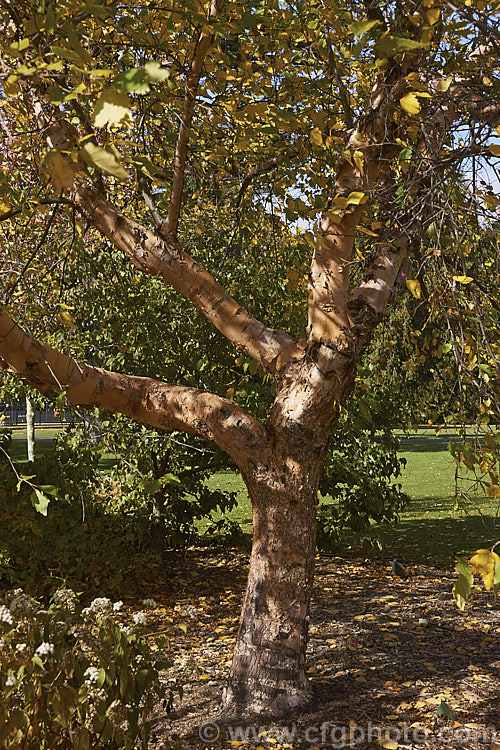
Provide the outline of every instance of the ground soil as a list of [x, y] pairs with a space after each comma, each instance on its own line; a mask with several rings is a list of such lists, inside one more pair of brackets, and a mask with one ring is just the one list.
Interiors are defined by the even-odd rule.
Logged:
[[307, 711], [274, 723], [261, 719], [250, 725], [224, 726], [218, 719], [220, 696], [229, 670], [247, 569], [247, 555], [243, 552], [190, 549], [184, 557], [172, 556], [146, 586], [145, 594], [152, 594], [158, 602], [153, 629], [170, 634], [172, 668], [164, 677], [172, 683], [177, 679], [185, 685], [182, 699], [176, 698], [174, 711], [168, 715], [159, 705], [154, 716], [150, 750], [166, 750], [172, 748], [246, 748], [310, 750], [345, 747], [368, 748], [452, 748], [500, 750], [500, 602], [478, 584], [464, 613], [459, 611], [450, 593], [457, 575], [453, 571], [413, 564], [407, 566], [408, 578], [397, 577], [386, 560], [346, 559], [319, 554], [311, 611], [309, 652], [309, 675], [314, 688], [314, 701]]

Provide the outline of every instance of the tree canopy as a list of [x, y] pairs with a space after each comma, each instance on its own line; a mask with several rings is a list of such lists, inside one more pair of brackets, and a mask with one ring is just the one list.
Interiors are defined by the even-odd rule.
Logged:
[[[483, 423], [498, 419], [498, 168], [500, 123], [497, 2], [469, 0], [462, 4], [438, 0], [350, 3], [331, 0], [235, 2], [90, 3], [74, 1], [19, 5], [1, 2], [2, 48], [0, 127], [3, 133], [0, 221], [4, 260], [1, 279], [4, 308], [0, 314], [0, 356], [17, 375], [42, 392], [55, 391], [72, 403], [117, 411], [160, 429], [184, 431], [219, 445], [243, 473], [254, 507], [254, 545], [247, 593], [225, 706], [229, 710], [286, 712], [311, 696], [304, 669], [308, 603], [314, 564], [315, 505], [326, 449], [342, 403], [352, 391], [358, 363], [396, 291], [405, 287], [417, 306], [421, 324], [407, 343], [415, 371], [431, 357], [439, 377], [453, 365], [458, 373], [450, 411], [468, 415], [472, 399]], [[162, 309], [164, 283], [189, 302], [218, 333], [200, 334], [201, 347], [189, 342], [188, 357], [225, 339], [265, 377], [269, 408], [264, 418], [256, 401], [243, 404], [230, 384], [212, 392], [186, 381], [169, 356], [169, 309]], [[116, 307], [115, 330], [137, 326], [133, 363], [124, 356], [102, 370], [91, 346], [72, 351], [70, 334], [79, 321], [79, 307], [98, 282], [106, 286]], [[127, 259], [136, 274], [152, 276], [148, 290], [158, 323], [144, 326], [130, 298], [125, 325], [116, 281], [121, 257]], [[481, 452], [462, 451], [456, 458], [478, 466], [492, 494], [500, 493], [497, 466], [498, 441], [491, 435]], [[165, 365], [152, 372], [147, 347], [165, 347]], [[87, 339], [105, 340], [97, 311]], [[302, 290], [302, 303], [283, 301], [278, 290]], [[289, 238], [287, 252], [273, 239], [280, 230]], [[261, 294], [275, 274], [276, 295]], [[127, 330], [117, 352], [128, 355]]]

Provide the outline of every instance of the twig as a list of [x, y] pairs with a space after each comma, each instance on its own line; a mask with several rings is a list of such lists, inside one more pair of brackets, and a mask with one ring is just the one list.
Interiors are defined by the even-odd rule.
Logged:
[[[185, 87], [185, 96], [182, 115], [182, 120], [179, 131], [175, 152], [173, 168], [173, 177], [170, 203], [166, 219], [163, 224], [163, 230], [171, 235], [176, 236], [182, 198], [189, 132], [193, 116], [199, 80], [204, 60], [215, 35], [211, 32], [202, 32], [197, 44], [187, 77]], [[224, 0], [212, 0], [207, 19], [209, 23], [214, 15], [221, 10]]]
[[286, 158], [289, 158], [299, 153], [298, 148], [292, 148], [278, 156], [273, 157], [260, 165], [253, 167], [243, 180], [235, 204], [235, 208], [238, 208], [246, 190], [249, 185], [256, 176], [266, 173], [270, 171]]

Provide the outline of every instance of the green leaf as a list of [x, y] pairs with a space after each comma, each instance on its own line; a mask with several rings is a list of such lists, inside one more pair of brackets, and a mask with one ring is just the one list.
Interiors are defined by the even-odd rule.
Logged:
[[141, 694], [144, 692], [149, 681], [150, 675], [150, 671], [147, 669], [143, 669], [138, 671], [136, 675], [137, 684], [140, 690]]
[[161, 480], [163, 484], [174, 484], [178, 485], [181, 484], [181, 480], [176, 476], [170, 473], [167, 473], [161, 477]]
[[47, 34], [52, 34], [55, 28], [56, 22], [54, 11], [52, 5], [48, 5], [47, 12], [45, 22], [45, 30]]
[[46, 495], [37, 488], [35, 488], [31, 494], [30, 498], [33, 506], [37, 512], [44, 516], [47, 516], [47, 511], [50, 500]]
[[351, 23], [348, 27], [348, 31], [354, 35], [359, 36], [363, 34], [371, 29], [381, 22], [378, 20], [370, 20], [366, 19]]
[[149, 92], [150, 88], [149, 86], [145, 69], [141, 67], [142, 68], [132, 68], [119, 74], [113, 81], [113, 87], [118, 91], [131, 93], [144, 94]]
[[137, 155], [132, 158], [131, 162], [141, 170], [145, 174], [153, 180], [157, 174], [163, 171], [153, 163], [150, 158], [144, 155]]
[[162, 482], [158, 479], [154, 479], [144, 484], [144, 491], [148, 494], [153, 494], [161, 490], [162, 486]]
[[451, 719], [456, 719], [456, 714], [451, 708], [445, 701], [441, 701], [436, 710], [438, 717], [445, 716]]
[[99, 670], [98, 676], [96, 682], [98, 688], [102, 688], [106, 680], [106, 674], [105, 669], [101, 667]]
[[464, 559], [457, 562], [455, 568], [456, 572], [460, 574], [470, 578], [472, 583], [472, 572], [468, 563]]
[[97, 146], [91, 142], [87, 142], [79, 151], [79, 155], [85, 162], [98, 169], [112, 175], [118, 179], [123, 180], [128, 179], [128, 171], [118, 161], [115, 155], [105, 149]]
[[430, 47], [428, 43], [420, 42], [407, 38], [397, 37], [389, 35], [378, 40], [377, 46], [379, 50], [386, 52], [389, 56], [400, 52], [411, 51], [418, 49], [426, 48]]
[[495, 564], [494, 575], [494, 582], [495, 586], [499, 584], [500, 584], [500, 562], [499, 562]]
[[42, 659], [38, 656], [36, 655], [32, 657], [32, 663], [42, 669], [44, 669], [44, 665]]
[[119, 687], [120, 691], [120, 695], [123, 699], [127, 690], [128, 684], [128, 677], [127, 672], [126, 670], [122, 670], [120, 676], [120, 685]]
[[40, 485], [40, 488], [43, 492], [45, 494], [56, 496], [58, 495], [58, 488], [53, 485]]
[[454, 598], [460, 610], [463, 610], [470, 594], [473, 580], [472, 572], [468, 564], [464, 560], [460, 560], [455, 567], [456, 571], [459, 573], [459, 577], [454, 586], [452, 592]]
[[49, 49], [53, 54], [66, 60], [70, 62], [81, 63], [82, 59], [81, 55], [73, 49], [66, 48], [62, 48], [57, 46], [53, 46]]
[[12, 713], [12, 716], [15, 726], [21, 729], [25, 729], [29, 727], [29, 719], [27, 715], [19, 708], [15, 708]]

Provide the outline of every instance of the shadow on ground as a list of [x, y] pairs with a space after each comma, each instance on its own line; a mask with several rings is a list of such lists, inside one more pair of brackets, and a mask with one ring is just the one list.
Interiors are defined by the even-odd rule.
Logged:
[[387, 739], [387, 747], [424, 748], [464, 748], [478, 750], [491, 745], [491, 726], [500, 729], [500, 629], [499, 606], [491, 595], [478, 588], [466, 613], [459, 612], [450, 596], [455, 575], [437, 568], [410, 564], [408, 580], [395, 577], [386, 561], [367, 559], [346, 559], [322, 555], [318, 557], [315, 589], [312, 603], [309, 651], [309, 673], [315, 692], [314, 703], [306, 712], [273, 725], [260, 721], [257, 726], [216, 726], [221, 691], [228, 673], [245, 579], [246, 555], [205, 554], [200, 549], [188, 552], [181, 569], [169, 580], [172, 590], [161, 602], [174, 623], [180, 619], [187, 623], [187, 632], [173, 637], [174, 665], [170, 678], [177, 677], [185, 682], [185, 695], [171, 717], [157, 710], [150, 750], [173, 748], [290, 748], [308, 750], [338, 747], [376, 748]]

